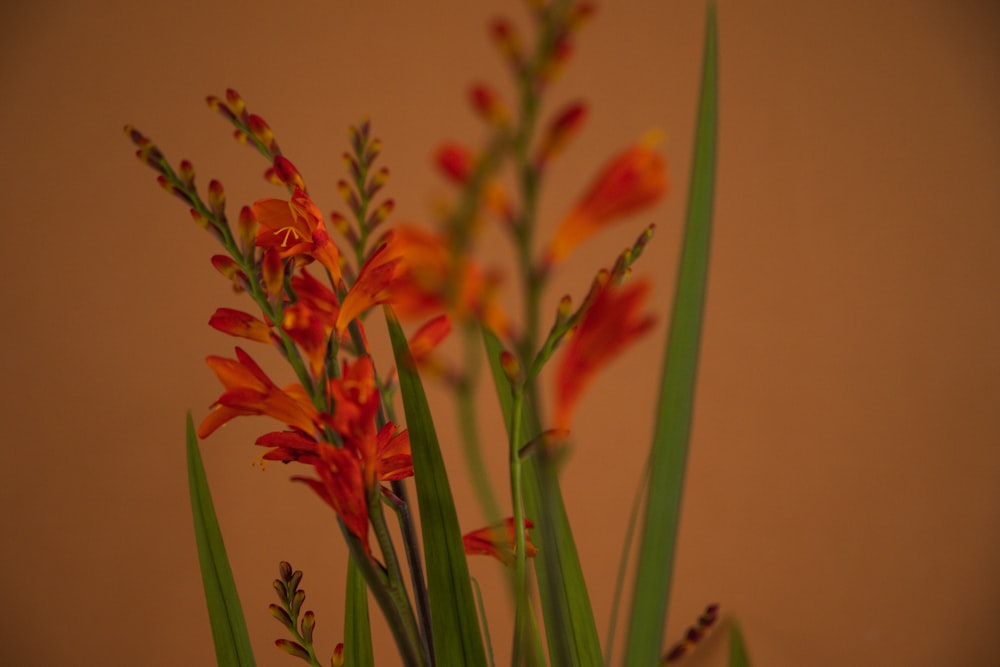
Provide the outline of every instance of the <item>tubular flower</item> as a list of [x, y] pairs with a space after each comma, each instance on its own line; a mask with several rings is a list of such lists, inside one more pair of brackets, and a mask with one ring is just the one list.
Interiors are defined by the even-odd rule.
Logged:
[[350, 364], [345, 362], [342, 377], [330, 380], [329, 393], [335, 403], [334, 412], [331, 420], [333, 428], [343, 439], [345, 448], [350, 448], [361, 458], [365, 487], [373, 486], [378, 475], [378, 462], [379, 436], [376, 432], [375, 418], [381, 398], [374, 374], [374, 367], [370, 357], [365, 356]]
[[543, 258], [543, 265], [548, 267], [562, 260], [582, 242], [608, 224], [652, 205], [668, 190], [668, 184], [665, 161], [647, 142], [638, 144], [626, 150], [611, 161], [597, 177], [583, 196], [560, 224]]
[[267, 415], [305, 433], [312, 433], [319, 418], [317, 411], [300, 385], [291, 385], [283, 390], [274, 384], [257, 364], [241, 348], [236, 347], [236, 360], [211, 355], [205, 359], [227, 390], [214, 402], [212, 410], [201, 423], [198, 429], [199, 438], [205, 438], [234, 417], [249, 415]]
[[394, 309], [401, 319], [418, 319], [435, 316], [446, 310], [459, 319], [477, 318], [502, 336], [510, 333], [509, 320], [497, 300], [497, 277], [484, 273], [479, 265], [465, 258], [456, 259], [445, 238], [414, 225], [399, 225], [393, 231], [393, 252], [404, 258], [402, 267], [398, 272], [392, 288]]
[[282, 258], [299, 255], [307, 255], [319, 261], [330, 273], [334, 284], [339, 282], [341, 275], [339, 251], [327, 232], [322, 214], [301, 187], [296, 187], [291, 200], [267, 198], [256, 201], [252, 206], [253, 212], [259, 224], [256, 242], [258, 246], [277, 248]]
[[[500, 523], [473, 531], [463, 536], [463, 544], [465, 552], [470, 555], [490, 555], [496, 558], [509, 567], [514, 565], [515, 558], [516, 540], [513, 517], [508, 517]], [[525, 518], [525, 556], [534, 557], [538, 550], [531, 542], [527, 530], [533, 527], [533, 523]]]
[[314, 378], [319, 378], [325, 366], [329, 342], [340, 308], [335, 293], [303, 268], [291, 280], [292, 289], [298, 300], [285, 308], [282, 327], [301, 349], [310, 363], [310, 370]]
[[381, 481], [389, 481], [398, 480], [414, 476], [409, 435], [408, 430], [398, 431], [395, 423], [389, 422], [378, 433], [376, 441], [376, 450], [375, 469], [377, 478]]
[[555, 429], [569, 430], [574, 409], [581, 394], [596, 372], [633, 341], [653, 325], [652, 316], [643, 316], [639, 313], [649, 293], [650, 284], [643, 280], [638, 280], [622, 286], [606, 285], [600, 288], [568, 343], [556, 371], [555, 388]]
[[318, 448], [318, 458], [313, 465], [319, 479], [293, 477], [293, 481], [300, 481], [306, 484], [333, 508], [350, 532], [359, 538], [366, 552], [370, 554], [368, 539], [368, 514], [365, 487], [363, 483], [361, 463], [354, 451], [347, 448], [338, 448], [327, 443], [319, 443]]
[[375, 249], [360, 269], [357, 280], [345, 296], [335, 323], [335, 330], [341, 335], [353, 320], [372, 307], [378, 304], [393, 302], [395, 297], [392, 287], [403, 258], [399, 248], [394, 243], [394, 232], [390, 231], [383, 242]]

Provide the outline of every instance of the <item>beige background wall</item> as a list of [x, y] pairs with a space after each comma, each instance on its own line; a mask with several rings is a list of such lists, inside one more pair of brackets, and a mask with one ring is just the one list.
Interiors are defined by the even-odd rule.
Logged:
[[[756, 665], [998, 665], [995, 625], [1000, 615], [1000, 311], [996, 292], [1000, 275], [1000, 14], [992, 2], [930, 0], [824, 3], [720, 1], [722, 128], [715, 243], [694, 436], [669, 634], [676, 638], [710, 600], [741, 619]], [[422, 219], [445, 186], [429, 167], [429, 156], [440, 139], [479, 140], [483, 131], [464, 105], [464, 88], [474, 77], [501, 82], [503, 70], [484, 37], [487, 19], [501, 10], [523, 20], [522, 2], [301, 2], [291, 10], [263, 1], [4, 3], [0, 11], [0, 175], [4, 196], [4, 322], [0, 359], [5, 463], [0, 484], [0, 664], [210, 665], [212, 653], [190, 525], [182, 442], [183, 411], [202, 415], [219, 390], [202, 357], [231, 350], [231, 341], [203, 324], [216, 306], [237, 303], [207, 262], [215, 247], [134, 158], [120, 126], [134, 122], [174, 159], [191, 158], [202, 182], [222, 178], [232, 205], [275, 193], [258, 178], [263, 166], [202, 103], [232, 85], [271, 123], [325, 211], [334, 207], [346, 126], [368, 113], [383, 142], [399, 219]], [[665, 130], [675, 190], [665, 204], [580, 249], [551, 295], [574, 292], [648, 221], [662, 230], [638, 270], [656, 279], [656, 313], [665, 320], [686, 188], [704, 3], [679, 1], [607, 3], [581, 40], [577, 56], [549, 102], [585, 97], [593, 104], [589, 127], [558, 167], [543, 205], [548, 230], [599, 162], [655, 125]], [[277, 468], [253, 469], [251, 440], [266, 424], [244, 419], [205, 443], [204, 455], [261, 666], [293, 664], [269, 645], [281, 629], [266, 612], [279, 559], [302, 569], [324, 652], [340, 639], [343, 554], [329, 511]], [[606, 626], [619, 542], [646, 441], [663, 327], [608, 371], [584, 400], [565, 483], [600, 629]], [[724, 637], [717, 633], [689, 664], [724, 665]], [[493, 591], [494, 642], [505, 652], [503, 596]], [[463, 525], [478, 524], [465, 484], [457, 479]], [[496, 575], [492, 562], [475, 561], [473, 573], [485, 581]], [[445, 434], [454, 477], [461, 478], [454, 442]]]

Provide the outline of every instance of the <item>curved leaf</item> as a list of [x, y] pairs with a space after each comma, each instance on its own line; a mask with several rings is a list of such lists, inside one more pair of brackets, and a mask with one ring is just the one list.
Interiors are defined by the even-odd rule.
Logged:
[[428, 590], [437, 665], [460, 665], [470, 667], [484, 667], [487, 663], [456, 511], [437, 437], [424, 390], [410, 353], [405, 334], [390, 307], [386, 306], [385, 311], [388, 328], [398, 371], [400, 389], [410, 441], [428, 580]]
[[212, 501], [198, 445], [198, 441], [190, 412], [187, 416], [186, 446], [190, 493], [196, 539], [203, 582], [218, 667], [253, 667], [255, 662], [244, 617]]
[[717, 104], [716, 22], [714, 5], [710, 3], [707, 16], [700, 97], [698, 112], [692, 173], [684, 238], [662, 377], [657, 424], [652, 444], [650, 478], [631, 615], [625, 664], [632, 667], [647, 667], [656, 663], [662, 644], [663, 630], [665, 626], [693, 407], [696, 373], [707, 280], [715, 171]]

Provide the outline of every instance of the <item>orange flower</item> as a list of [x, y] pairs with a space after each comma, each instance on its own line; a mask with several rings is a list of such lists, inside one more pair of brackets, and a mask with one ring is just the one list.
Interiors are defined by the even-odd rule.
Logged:
[[350, 532], [360, 539], [366, 553], [370, 553], [368, 538], [368, 517], [366, 493], [363, 482], [361, 463], [354, 451], [346, 448], [338, 448], [327, 443], [319, 443], [318, 448], [318, 459], [314, 464], [314, 468], [320, 479], [293, 477], [293, 481], [300, 481], [306, 484], [334, 509]]
[[502, 336], [510, 334], [509, 320], [496, 299], [498, 277], [483, 272], [480, 266], [466, 257], [454, 258], [445, 238], [414, 225], [401, 225], [394, 229], [394, 251], [403, 257], [403, 264], [392, 287], [394, 309], [401, 319], [417, 319], [435, 316], [447, 310], [459, 319], [477, 318]]
[[606, 285], [598, 288], [597, 293], [569, 341], [556, 371], [555, 388], [555, 429], [569, 430], [574, 409], [580, 396], [597, 371], [639, 336], [653, 326], [652, 316], [641, 316], [640, 311], [648, 295], [650, 286], [647, 281], [637, 280], [623, 286]]
[[310, 363], [310, 370], [314, 378], [322, 377], [325, 366], [329, 341], [340, 309], [335, 293], [304, 269], [291, 280], [293, 290], [298, 300], [285, 308], [282, 327], [301, 349]]
[[235, 417], [247, 415], [268, 415], [294, 428], [307, 433], [313, 432], [320, 416], [300, 385], [296, 384], [283, 389], [275, 385], [255, 362], [241, 348], [236, 347], [236, 360], [215, 356], [206, 357], [206, 361], [226, 389], [213, 405], [213, 409], [199, 425], [198, 436], [204, 438]]
[[361, 267], [356, 281], [344, 299], [335, 324], [335, 330], [341, 335], [353, 320], [372, 307], [378, 304], [393, 302], [394, 294], [392, 288], [402, 257], [400, 250], [394, 242], [394, 232], [390, 231]]
[[396, 425], [389, 421], [376, 433], [376, 416], [381, 398], [374, 374], [374, 368], [370, 357], [365, 356], [350, 364], [345, 363], [342, 377], [331, 380], [329, 384], [329, 393], [335, 403], [335, 410], [330, 422], [333, 428], [343, 439], [344, 448], [352, 449], [360, 459], [366, 488], [373, 486], [376, 479], [384, 481], [399, 479], [413, 475], [408, 433], [404, 431], [397, 433]]
[[278, 248], [282, 258], [298, 255], [307, 255], [319, 261], [329, 271], [334, 283], [339, 282], [341, 275], [339, 251], [330, 238], [325, 226], [321, 212], [301, 188], [296, 187], [291, 200], [269, 198], [255, 201], [252, 208], [259, 225], [256, 242], [258, 246]]
[[[463, 544], [465, 552], [470, 555], [492, 555], [508, 567], [513, 566], [515, 559], [516, 540], [513, 517], [508, 517], [500, 523], [473, 531], [463, 536]], [[538, 550], [531, 542], [527, 530], [533, 527], [533, 523], [525, 518], [525, 556], [534, 557]]]
[[608, 224], [623, 217], [637, 212], [655, 203], [669, 189], [665, 161], [646, 142], [638, 144], [626, 150], [609, 163], [593, 182], [584, 195], [560, 224], [543, 258], [543, 265], [548, 267], [562, 260], [582, 242]]

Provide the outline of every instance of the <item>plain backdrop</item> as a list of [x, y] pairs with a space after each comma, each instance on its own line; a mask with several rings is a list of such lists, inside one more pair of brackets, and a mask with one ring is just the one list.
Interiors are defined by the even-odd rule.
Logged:
[[[677, 639], [710, 601], [742, 623], [754, 664], [779, 666], [999, 664], [1000, 529], [1000, 13], [993, 2], [941, 0], [829, 2], [719, 0], [721, 117], [714, 244], [695, 421], [667, 637]], [[242, 304], [207, 262], [216, 247], [135, 158], [121, 126], [134, 123], [175, 160], [192, 159], [201, 184], [221, 178], [232, 208], [281, 192], [260, 179], [265, 166], [203, 102], [233, 86], [268, 121], [324, 211], [335, 209], [347, 126], [367, 115], [382, 143], [398, 220], [425, 221], [448, 187], [432, 167], [431, 154], [443, 139], [477, 145], [487, 134], [465, 101], [470, 82], [489, 80], [510, 100], [511, 84], [486, 35], [489, 18], [502, 13], [527, 28], [526, 2], [440, 0], [422, 3], [181, 0], [169, 4], [94, 0], [87, 2], [3, 3], [0, 13], [0, 180], [3, 190], [3, 330], [0, 348], [4, 461], [0, 494], [0, 663], [7, 665], [208, 665], [214, 660], [193, 540], [183, 448], [184, 411], [200, 420], [220, 390], [203, 356], [231, 353], [233, 341], [205, 326], [215, 307]], [[635, 272], [652, 277], [658, 328], [610, 367], [584, 397], [563, 482], [599, 629], [606, 629], [626, 518], [649, 436], [687, 187], [705, 3], [679, 1], [606, 3], [584, 31], [566, 73], [551, 89], [543, 114], [572, 99], [586, 99], [592, 112], [585, 130], [551, 172], [542, 203], [542, 234], [549, 233], [601, 163], [654, 127], [663, 130], [673, 189], [664, 202], [582, 246], [555, 279], [545, 307], [567, 292], [580, 299], [589, 278], [652, 221], [660, 231]], [[282, 629], [267, 612], [280, 559], [305, 570], [306, 607], [317, 611], [319, 649], [327, 656], [341, 636], [345, 554], [330, 511], [280, 467], [254, 468], [253, 437], [274, 424], [246, 418], [203, 442], [204, 458], [260, 666], [295, 664], [271, 645]], [[446, 393], [431, 389], [463, 529], [480, 525], [454, 434], [454, 411]], [[507, 662], [511, 614], [495, 562], [474, 558], [471, 570], [484, 586], [499, 664]], [[504, 486], [504, 446], [491, 398], [483, 395], [484, 435], [496, 485]], [[724, 630], [686, 661], [693, 667], [726, 664]], [[485, 230], [485, 254], [514, 281], [503, 234]], [[378, 665], [396, 665], [386, 631], [379, 626]]]

